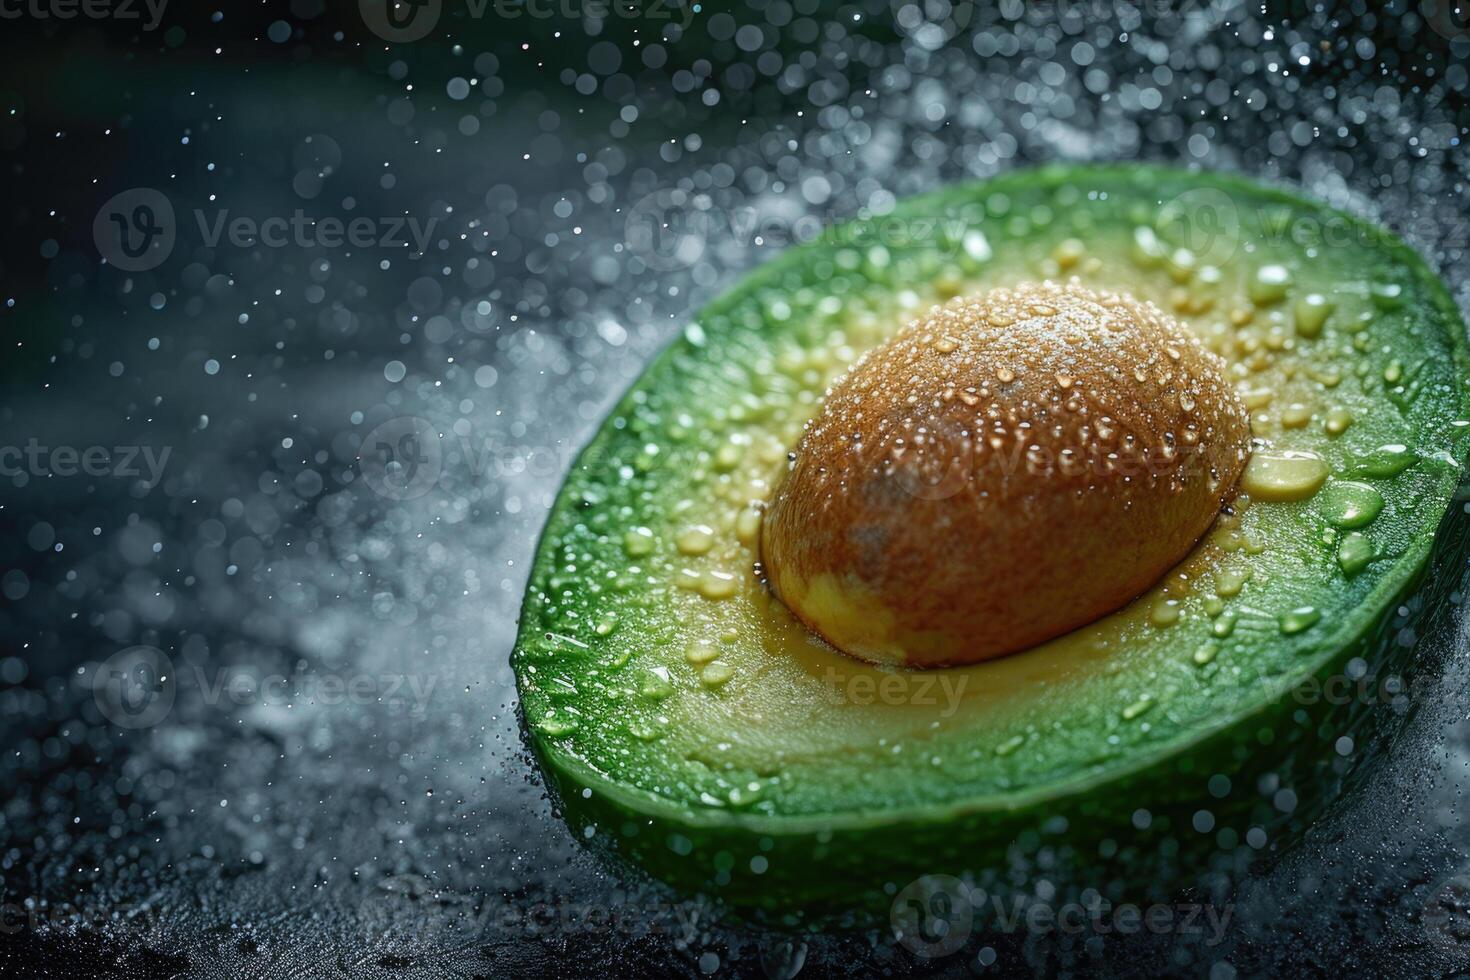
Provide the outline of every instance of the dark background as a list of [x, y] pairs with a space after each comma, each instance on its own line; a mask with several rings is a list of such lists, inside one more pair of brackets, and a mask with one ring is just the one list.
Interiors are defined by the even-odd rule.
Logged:
[[[1007, 934], [984, 922], [962, 952], [925, 961], [881, 934], [781, 936], [715, 920], [709, 908], [603, 869], [555, 817], [521, 741], [507, 654], [534, 539], [572, 455], [619, 393], [700, 304], [785, 245], [802, 217], [836, 220], [896, 197], [1041, 161], [1155, 159], [1236, 171], [1294, 187], [1389, 224], [1428, 257], [1466, 306], [1468, 24], [1430, 1], [1332, 4], [930, 2], [637, 4], [547, 0], [519, 12], [447, 0], [434, 28], [412, 43], [386, 43], [349, 2], [167, 3], [160, 21], [40, 17], [13, 1], [1, 21], [0, 447], [106, 448], [107, 473], [64, 475], [29, 464], [0, 478], [0, 973], [7, 976], [438, 977], [561, 975], [1189, 975], [1437, 975], [1470, 968], [1470, 933], [1422, 914], [1456, 896], [1470, 838], [1462, 818], [1470, 745], [1464, 703], [1436, 704], [1311, 835], [1232, 886], [1227, 937]], [[195, 218], [409, 217], [433, 228], [425, 248], [206, 243]], [[129, 274], [101, 261], [93, 220], [109, 198], [135, 187], [161, 191], [178, 216], [174, 247], [157, 267]], [[173, 704], [143, 725], [108, 701], [107, 665], [135, 646], [163, 652], [173, 670]], [[420, 417], [444, 438], [412, 494], [396, 493], [358, 452]], [[1465, 673], [1462, 633], [1406, 637], [1453, 676]], [[120, 470], [130, 446], [166, 461], [157, 485]]]

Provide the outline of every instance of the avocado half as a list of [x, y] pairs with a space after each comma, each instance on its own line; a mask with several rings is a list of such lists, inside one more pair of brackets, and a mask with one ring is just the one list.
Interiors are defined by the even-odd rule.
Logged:
[[[1335, 209], [1238, 178], [1142, 166], [1033, 169], [904, 201], [887, 215], [859, 218], [786, 253], [710, 304], [628, 392], [577, 461], [549, 518], [530, 579], [513, 660], [528, 737], [568, 820], [580, 835], [660, 879], [787, 923], [872, 919], [919, 876], [960, 875], [995, 890], [1040, 874], [1065, 891], [1089, 888], [1139, 899], [1211, 870], [1241, 867], [1290, 839], [1390, 737], [1396, 711], [1373, 680], [1414, 674], [1403, 630], [1447, 606], [1468, 523], [1455, 497], [1470, 434], [1470, 371], [1464, 326], [1446, 290], [1421, 259], [1389, 233]], [[830, 647], [775, 600], [757, 573], [760, 512], [829, 384], [859, 355], [938, 302], [1007, 284], [1076, 278], [1089, 287], [1126, 291], [1171, 313], [1226, 360], [1261, 458], [1316, 454], [1329, 477], [1275, 491], [1266, 472], [1162, 581], [1121, 610], [1040, 646], [971, 666], [915, 671], [867, 665]]]

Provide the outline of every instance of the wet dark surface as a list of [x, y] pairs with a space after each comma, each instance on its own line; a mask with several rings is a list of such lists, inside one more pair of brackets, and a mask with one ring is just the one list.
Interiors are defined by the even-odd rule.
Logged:
[[[348, 4], [188, 5], [174, 0], [153, 29], [122, 19], [23, 17], [0, 20], [0, 135], [7, 180], [0, 444], [16, 449], [0, 490], [0, 786], [0, 974], [11, 976], [367, 976], [979, 974], [1436, 975], [1470, 968], [1465, 899], [1470, 732], [1459, 696], [1423, 705], [1390, 758], [1364, 761], [1364, 785], [1303, 840], [1233, 888], [1222, 929], [1129, 934], [1006, 929], [987, 915], [961, 951], [925, 959], [883, 934], [787, 938], [717, 922], [710, 908], [610, 874], [554, 816], [521, 740], [507, 655], [534, 540], [572, 455], [619, 393], [700, 304], [820, 220], [885, 210], [895, 197], [1048, 160], [1163, 160], [1237, 171], [1297, 188], [1389, 224], [1427, 256], [1466, 306], [1468, 31], [1433, 2], [1272, 13], [1221, 3], [928, 5], [931, 22], [903, 3], [758, 2], [728, 13], [645, 4], [629, 17], [507, 16], [450, 1], [425, 38], [387, 45]], [[158, 200], [113, 196], [140, 187], [162, 193], [176, 214], [169, 254], [99, 261], [93, 218]], [[416, 432], [416, 417], [442, 437], [410, 474], [375, 467], [372, 447]], [[1437, 633], [1401, 636], [1452, 681], [1466, 672], [1461, 631], [1450, 621]], [[354, 244], [290, 224], [296, 212], [367, 220]], [[229, 218], [278, 219], [276, 243], [231, 241]], [[124, 703], [116, 694], [141, 677], [153, 697]]]

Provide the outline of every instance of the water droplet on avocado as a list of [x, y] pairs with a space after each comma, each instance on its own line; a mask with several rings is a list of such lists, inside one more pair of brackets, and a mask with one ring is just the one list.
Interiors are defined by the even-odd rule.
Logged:
[[1154, 603], [1150, 611], [1150, 621], [1156, 626], [1162, 627], [1172, 625], [1178, 621], [1181, 615], [1180, 601], [1176, 599], [1161, 598]]
[[674, 694], [675, 690], [666, 667], [654, 667], [642, 677], [639, 687], [639, 693], [643, 698], [656, 701], [665, 699]]
[[1323, 517], [1330, 523], [1341, 528], [1359, 528], [1368, 525], [1377, 517], [1384, 507], [1383, 497], [1375, 488], [1367, 484], [1350, 481], [1334, 481], [1323, 493], [1320, 501]]
[[715, 600], [730, 598], [738, 592], [740, 584], [739, 579], [733, 574], [717, 570], [712, 570], [704, 573], [700, 578], [696, 587], [698, 592], [706, 599]]
[[738, 807], [750, 806], [762, 799], [765, 793], [765, 785], [757, 780], [752, 780], [742, 786], [732, 787], [727, 794], [727, 798], [731, 806]]
[[1311, 422], [1312, 412], [1310, 406], [1299, 403], [1292, 403], [1282, 409], [1280, 419], [1284, 429], [1296, 429], [1305, 427]]
[[549, 737], [560, 737], [568, 735], [576, 731], [578, 724], [576, 719], [570, 716], [548, 713], [533, 723], [536, 729]]
[[721, 687], [734, 677], [734, 669], [730, 665], [717, 661], [708, 665], [701, 671], [700, 682], [705, 688], [714, 689]]
[[1278, 264], [1269, 264], [1259, 268], [1249, 285], [1248, 292], [1252, 301], [1259, 305], [1264, 305], [1277, 302], [1284, 298], [1292, 282], [1291, 274], [1285, 266]]
[[1232, 567], [1219, 568], [1215, 573], [1215, 590], [1217, 595], [1227, 599], [1236, 596], [1241, 592], [1244, 585], [1252, 576], [1253, 572], [1249, 567]]
[[1008, 756], [1025, 743], [1025, 736], [1018, 734], [1007, 739], [996, 746], [995, 750], [995, 754], [999, 756]]
[[649, 720], [636, 718], [628, 722], [628, 730], [634, 737], [646, 742], [654, 741], [664, 735], [667, 730], [667, 724], [662, 718]]
[[1300, 633], [1308, 629], [1317, 623], [1321, 617], [1320, 611], [1311, 606], [1303, 606], [1292, 609], [1279, 617], [1279, 627], [1281, 632], [1286, 635], [1292, 635]]
[[1205, 666], [1211, 663], [1217, 655], [1218, 651], [1218, 645], [1212, 644], [1206, 644], [1196, 649], [1192, 658], [1195, 664], [1201, 666]]
[[1297, 335], [1312, 339], [1319, 336], [1325, 323], [1335, 308], [1335, 304], [1319, 293], [1311, 293], [1299, 298], [1295, 305], [1295, 323]]
[[679, 532], [675, 540], [676, 548], [683, 554], [691, 556], [701, 555], [709, 551], [714, 542], [714, 530], [706, 525], [694, 525]]
[[1351, 470], [1352, 475], [1381, 479], [1396, 476], [1413, 466], [1418, 460], [1416, 454], [1403, 444], [1386, 444], [1368, 452], [1359, 455], [1354, 458]]
[[1237, 618], [1233, 612], [1227, 612], [1219, 616], [1211, 625], [1211, 632], [1215, 637], [1223, 639], [1229, 637], [1235, 629]]
[[1151, 267], [1157, 264], [1164, 256], [1164, 247], [1151, 227], [1140, 226], [1134, 229], [1133, 244], [1133, 257], [1136, 264], [1143, 267]]
[[1342, 539], [1338, 551], [1338, 562], [1345, 575], [1351, 577], [1362, 571], [1375, 558], [1375, 550], [1370, 540], [1365, 536], [1357, 532], [1351, 532]]
[[1327, 465], [1321, 457], [1312, 452], [1287, 450], [1257, 452], [1250, 459], [1240, 481], [1241, 489], [1257, 500], [1275, 502], [1299, 501], [1311, 497], [1321, 488], [1328, 475]]
[[624, 548], [627, 554], [632, 557], [639, 557], [644, 556], [652, 552], [655, 542], [654, 535], [651, 529], [640, 526], [629, 530], [624, 537]]
[[1085, 254], [1086, 248], [1083, 242], [1073, 237], [1060, 242], [1053, 251], [1052, 256], [1061, 270], [1065, 271], [1073, 267]]
[[1150, 695], [1143, 695], [1136, 701], [1124, 708], [1121, 713], [1124, 720], [1129, 721], [1136, 719], [1151, 708], [1154, 703]]
[[701, 640], [695, 640], [690, 643], [685, 651], [685, 660], [692, 665], [703, 666], [718, 658], [720, 654], [719, 649], [707, 641]]
[[1390, 310], [1399, 308], [1403, 302], [1403, 287], [1397, 283], [1373, 283], [1370, 287], [1370, 296], [1375, 306], [1383, 310]]

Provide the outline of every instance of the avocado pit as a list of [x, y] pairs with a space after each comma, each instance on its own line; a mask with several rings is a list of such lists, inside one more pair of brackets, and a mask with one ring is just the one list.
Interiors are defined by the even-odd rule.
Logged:
[[1111, 613], [1144, 591], [1187, 554], [1232, 493], [1249, 456], [1248, 414], [1223, 376], [1224, 364], [1172, 317], [1125, 294], [1093, 291], [1073, 281], [1002, 288], [941, 304], [865, 355], [828, 392], [821, 412], [807, 427], [761, 524], [762, 563], [773, 592], [801, 620], [843, 652], [864, 660], [917, 667], [969, 664], [1025, 649]]

